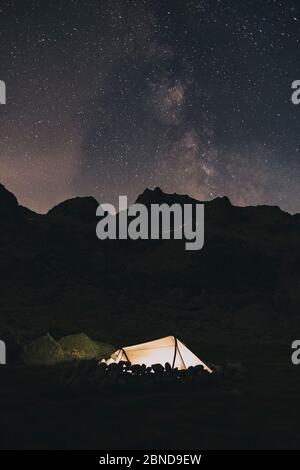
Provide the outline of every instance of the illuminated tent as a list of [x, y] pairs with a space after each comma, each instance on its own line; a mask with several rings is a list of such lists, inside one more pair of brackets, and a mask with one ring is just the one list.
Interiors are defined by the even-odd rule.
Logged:
[[149, 367], [155, 364], [160, 364], [164, 366], [168, 362], [172, 368], [178, 368], [178, 370], [184, 370], [192, 366], [202, 365], [204, 369], [211, 373], [212, 371], [180, 341], [173, 336], [169, 336], [160, 339], [132, 346], [121, 348], [112, 354], [112, 355], [106, 362], [107, 364], [118, 363], [122, 361], [129, 361], [132, 365], [137, 364], [144, 364]]

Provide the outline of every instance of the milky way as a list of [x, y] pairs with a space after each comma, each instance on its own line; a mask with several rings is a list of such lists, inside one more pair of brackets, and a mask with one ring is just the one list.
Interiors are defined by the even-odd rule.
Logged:
[[299, 44], [300, 38], [300, 8], [295, 1], [257, 0], [244, 2], [231, 0], [165, 1], [29, 1], [24, 2], [2, 1], [0, 11], [0, 48], [1, 66], [0, 79], [7, 83], [7, 104], [0, 106], [0, 181], [16, 194], [20, 203], [42, 213], [61, 200], [79, 195], [94, 195], [99, 201], [116, 203], [118, 195], [127, 195], [132, 202], [145, 187], [159, 186], [167, 192], [186, 193], [203, 200], [226, 194], [236, 205], [272, 204], [292, 213], [300, 211], [300, 107], [291, 104], [292, 82], [300, 78]]

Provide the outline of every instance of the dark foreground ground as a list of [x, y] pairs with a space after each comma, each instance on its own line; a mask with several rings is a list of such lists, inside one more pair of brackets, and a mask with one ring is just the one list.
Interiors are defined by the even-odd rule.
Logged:
[[[173, 390], [163, 386], [158, 389], [115, 387], [107, 391], [72, 389], [67, 388], [60, 382], [61, 368], [10, 368], [6, 366], [1, 368], [0, 407], [0, 445], [2, 449], [210, 449], [300, 449], [299, 427], [300, 417], [300, 368], [291, 365], [288, 343], [264, 345], [253, 342], [238, 346], [240, 356], [246, 369], [244, 376], [225, 387], [219, 386], [204, 390], [194, 387], [180, 387]], [[220, 344], [218, 348], [210, 346], [204, 347], [204, 356], [216, 359], [222, 356], [226, 360], [234, 359], [236, 346], [225, 352]]]

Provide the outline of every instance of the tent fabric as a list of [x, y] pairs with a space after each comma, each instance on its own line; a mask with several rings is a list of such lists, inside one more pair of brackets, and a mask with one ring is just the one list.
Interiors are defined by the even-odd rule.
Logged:
[[139, 364], [144, 364], [149, 367], [155, 364], [160, 364], [164, 366], [168, 362], [172, 368], [178, 368], [178, 370], [184, 370], [192, 366], [202, 365], [204, 369], [211, 373], [211, 369], [186, 347], [183, 343], [173, 336], [169, 336], [160, 339], [132, 346], [121, 348], [112, 354], [111, 358], [105, 361], [107, 364], [118, 363], [122, 361], [129, 361], [132, 365]]

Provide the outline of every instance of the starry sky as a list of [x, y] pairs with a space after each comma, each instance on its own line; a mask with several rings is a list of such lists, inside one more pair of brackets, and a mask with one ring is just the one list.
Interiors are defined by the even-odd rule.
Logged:
[[0, 105], [0, 181], [16, 194], [20, 203], [38, 212], [44, 212], [64, 199], [80, 195], [94, 195], [99, 201], [117, 203], [118, 195], [128, 195], [131, 202], [147, 187], [159, 186], [166, 192], [186, 193], [201, 200], [227, 195], [235, 205], [272, 204], [292, 213], [300, 212], [300, 107], [291, 104], [292, 82], [300, 79], [300, 1], [258, 0], [146, 0], [25, 0], [21, 2], [0, 0], [0, 79], [7, 83], [7, 105]]

